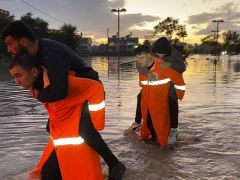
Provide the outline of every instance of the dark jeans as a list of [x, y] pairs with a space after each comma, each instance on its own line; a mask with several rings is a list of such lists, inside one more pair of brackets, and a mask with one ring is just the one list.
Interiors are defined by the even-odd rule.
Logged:
[[[171, 128], [178, 128], [178, 117], [179, 109], [177, 96], [175, 91], [173, 83], [171, 83], [169, 90], [169, 104], [170, 120]], [[141, 123], [142, 119], [141, 110], [141, 97], [142, 95], [141, 90], [137, 96], [137, 105], [136, 109], [135, 122], [137, 123]]]
[[178, 101], [175, 89], [173, 84], [172, 82], [169, 90], [169, 104], [170, 118], [170, 122], [171, 128], [178, 128], [178, 118], [179, 110]]
[[153, 126], [152, 120], [151, 117], [149, 110], [148, 109], [147, 122], [147, 126], [150, 131], [151, 135], [151, 137], [152, 141], [156, 141], [157, 138], [155, 130]]
[[[118, 160], [111, 151], [107, 145], [102, 138], [99, 132], [94, 128], [90, 115], [88, 107], [88, 102], [85, 102], [83, 106], [79, 128], [80, 133], [85, 142], [86, 143], [98, 153], [104, 160], [110, 169], [118, 164]], [[49, 120], [46, 128], [49, 133]]]
[[80, 128], [79, 128], [81, 136], [89, 146], [93, 148], [104, 160], [110, 169], [118, 164], [118, 160], [111, 151], [107, 145], [102, 138], [100, 134], [94, 127], [92, 123], [92, 122], [88, 108], [88, 102], [85, 102], [83, 106], [80, 123]]
[[141, 108], [141, 99], [142, 93], [141, 90], [137, 96], [137, 105], [136, 109], [135, 122], [139, 124], [140, 124], [142, 119]]
[[41, 180], [62, 180], [62, 178], [58, 162], [55, 150], [51, 153], [51, 154], [47, 161], [45, 163], [43, 167], [42, 166], [41, 176]]

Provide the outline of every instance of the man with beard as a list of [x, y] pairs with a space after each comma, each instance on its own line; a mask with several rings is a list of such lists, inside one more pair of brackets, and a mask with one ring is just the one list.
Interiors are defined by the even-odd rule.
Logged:
[[[80, 58], [73, 50], [62, 43], [53, 40], [47, 39], [36, 38], [33, 32], [27, 25], [20, 21], [15, 21], [10, 24], [2, 34], [3, 39], [7, 47], [8, 53], [14, 57], [23, 53], [23, 52], [35, 57], [35, 58], [39, 60], [39, 64], [43, 66], [47, 69], [50, 83], [50, 85], [40, 91], [33, 92], [37, 95], [38, 100], [44, 103], [50, 103], [58, 101], [63, 99], [67, 97], [68, 81], [68, 76], [71, 71], [78, 77], [86, 78], [95, 80], [100, 82], [98, 74], [92, 67], [87, 66], [83, 59]], [[116, 158], [102, 138], [98, 131], [95, 129], [91, 123], [87, 121], [83, 122], [81, 121], [80, 125], [85, 130], [81, 132], [84, 139], [86, 143], [96, 151], [105, 161], [109, 168], [109, 179], [121, 180], [124, 173], [126, 169], [125, 165]]]

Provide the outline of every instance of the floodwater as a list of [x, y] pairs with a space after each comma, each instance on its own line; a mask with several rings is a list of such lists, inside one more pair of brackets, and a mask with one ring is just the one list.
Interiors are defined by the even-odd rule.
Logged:
[[[129, 180], [164, 180], [168, 179], [177, 180], [190, 180], [194, 179], [205, 180], [235, 180], [240, 179], [240, 96], [240, 56], [223, 57], [214, 65], [212, 56], [204, 56], [194, 55], [187, 58], [188, 66], [184, 76], [187, 87], [185, 98], [180, 104], [179, 125], [179, 140], [176, 148], [166, 149], [162, 149], [156, 145], [146, 144], [140, 141], [136, 135], [123, 136], [123, 131], [133, 123], [135, 114], [136, 102], [136, 97], [139, 91], [138, 82], [138, 74], [134, 64], [126, 64], [118, 71], [117, 66], [117, 62], [115, 58], [98, 57], [86, 58], [87, 61], [98, 71], [106, 91], [106, 126], [102, 134], [107, 143], [118, 158], [126, 164], [127, 170], [124, 179]], [[48, 139], [48, 134], [45, 130], [45, 125], [47, 121], [47, 115], [41, 104], [34, 100], [27, 92], [16, 86], [8, 75], [7, 67], [6, 63], [0, 62], [0, 178], [5, 180], [12, 179], [25, 179], [21, 175], [29, 171], [35, 166]], [[134, 60], [133, 57], [129, 58], [120, 58], [120, 63]], [[107, 170], [104, 164], [103, 169]]]

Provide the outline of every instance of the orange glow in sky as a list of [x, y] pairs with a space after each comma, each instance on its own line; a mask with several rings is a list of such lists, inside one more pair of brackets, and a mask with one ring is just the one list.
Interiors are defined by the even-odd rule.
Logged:
[[141, 41], [149, 35], [157, 24], [168, 17], [172, 17], [179, 20], [179, 24], [185, 25], [188, 36], [183, 40], [189, 43], [200, 43], [202, 37], [212, 34], [212, 30], [216, 30], [216, 24], [211, 21], [219, 18], [225, 21], [219, 25], [219, 32], [235, 31], [239, 32], [240, 26], [240, 0], [109, 0], [85, 1], [73, 0], [69, 1], [63, 0], [24, 0], [28, 3], [23, 3], [23, 1], [15, 1], [1, 0], [1, 8], [8, 11], [18, 19], [30, 11], [32, 13], [34, 18], [38, 17], [48, 22], [50, 28], [59, 29], [64, 23], [76, 26], [79, 32], [82, 32], [84, 37], [91, 37], [93, 41], [99, 44], [106, 43], [107, 37], [107, 29], [109, 29], [109, 37], [113, 36], [117, 31], [117, 15], [111, 12], [111, 8], [124, 8], [128, 11], [120, 14], [121, 23], [120, 34], [122, 36], [126, 36], [131, 32], [133, 37], [138, 37]]

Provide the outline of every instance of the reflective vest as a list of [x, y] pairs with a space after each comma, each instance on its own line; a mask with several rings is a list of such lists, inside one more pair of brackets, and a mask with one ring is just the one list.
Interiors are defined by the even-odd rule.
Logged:
[[33, 171], [32, 174], [40, 174], [41, 169], [53, 150], [55, 149], [61, 173], [63, 180], [99, 180], [103, 179], [100, 161], [98, 154], [90, 147], [86, 144], [81, 136], [81, 132], [79, 132], [79, 125], [81, 117], [81, 111], [83, 106], [83, 102], [88, 101], [90, 114], [94, 126], [97, 130], [101, 130], [104, 128], [105, 118], [105, 113], [104, 90], [102, 84], [96, 81], [72, 76], [69, 76], [68, 87], [68, 96], [64, 99], [56, 102], [44, 104], [48, 112], [50, 119], [50, 139], [37, 166]]
[[143, 120], [143, 124], [141, 130], [141, 139], [145, 140], [150, 136], [150, 132], [147, 126], [147, 115], [149, 111], [155, 132], [160, 143], [162, 147], [167, 144], [167, 140], [170, 132], [170, 125], [169, 108], [168, 97], [170, 82], [173, 82], [176, 92], [178, 99], [182, 99], [184, 95], [185, 89], [185, 84], [182, 75], [175, 70], [171, 68], [161, 69], [161, 62], [158, 60], [154, 60], [153, 67], [149, 71], [155, 79], [150, 82], [147, 77], [139, 73], [139, 85], [141, 86], [142, 90], [141, 108]]

